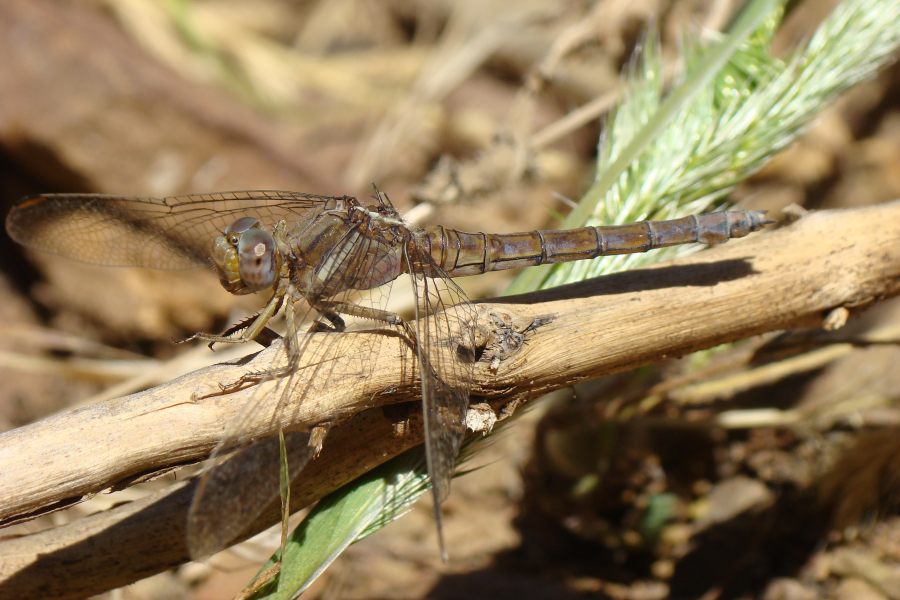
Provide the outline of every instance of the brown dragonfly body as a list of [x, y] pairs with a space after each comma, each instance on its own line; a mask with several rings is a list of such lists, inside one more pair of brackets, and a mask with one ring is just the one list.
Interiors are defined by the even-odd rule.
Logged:
[[[283, 346], [287, 354], [286, 367], [249, 377], [238, 383], [296, 376], [300, 350], [294, 306], [302, 301], [309, 307], [306, 318], [314, 323], [309, 332], [344, 330], [342, 315], [363, 317], [401, 328], [417, 354], [421, 374], [427, 463], [435, 497], [435, 514], [440, 528], [439, 502], [447, 495], [455, 460], [464, 434], [472, 362], [439, 349], [452, 335], [460, 348], [474, 348], [474, 313], [452, 278], [491, 271], [637, 252], [686, 243], [719, 243], [758, 230], [768, 222], [761, 211], [716, 212], [663, 221], [506, 234], [468, 233], [438, 226], [418, 227], [405, 222], [383, 194], [368, 206], [351, 197], [331, 197], [289, 192], [260, 191], [159, 198], [144, 198], [82, 194], [41, 195], [22, 200], [7, 216], [7, 230], [21, 244], [92, 263], [174, 269], [213, 264], [225, 289], [236, 294], [263, 292], [270, 296], [261, 312], [218, 335], [200, 334], [195, 336], [212, 342], [267, 341], [275, 335], [266, 326], [283, 307], [287, 329]], [[196, 539], [190, 546], [201, 556], [228, 544], [265, 505], [260, 498], [247, 498], [239, 505], [246, 514], [232, 527], [222, 527], [205, 515], [214, 505], [195, 499], [192, 515]], [[384, 298], [367, 291], [387, 284], [407, 272], [416, 295], [416, 320], [409, 322], [385, 309]], [[239, 443], [240, 423], [233, 426], [234, 439], [222, 447]], [[361, 301], [360, 294], [369, 294], [369, 301]], [[244, 509], [255, 502], [264, 506]], [[222, 514], [221, 520], [238, 521]]]
[[430, 250], [432, 260], [452, 277], [507, 269], [588, 259], [609, 255], [635, 253], [670, 246], [697, 242], [707, 244], [721, 243], [731, 238], [742, 237], [760, 228], [766, 221], [763, 213], [758, 211], [729, 211], [690, 216], [666, 221], [647, 221], [623, 225], [588, 227], [566, 230], [539, 230], [521, 233], [503, 234], [468, 233], [436, 226], [426, 228], [417, 243]]
[[[324, 200], [320, 214], [283, 237], [283, 243], [264, 248], [263, 252], [274, 252], [278, 259], [266, 263], [285, 265], [299, 290], [317, 297], [333, 295], [341, 290], [335, 283], [361, 290], [380, 286], [407, 272], [419, 273], [429, 277], [457, 277], [501, 270], [595, 258], [601, 256], [642, 252], [659, 248], [690, 243], [716, 244], [756, 231], [768, 222], [761, 211], [734, 211], [707, 213], [663, 221], [647, 221], [622, 225], [586, 227], [567, 230], [539, 230], [509, 234], [471, 233], [438, 226], [419, 228], [406, 223], [394, 209], [385, 204], [364, 207], [354, 197], [337, 197]], [[223, 279], [223, 285], [235, 294], [258, 290], [234, 285], [241, 280], [239, 261], [226, 271], [223, 263], [217, 261], [220, 273], [227, 272], [231, 279]], [[333, 277], [339, 264], [341, 268], [354, 267], [340, 278]], [[411, 264], [403, 261], [403, 256], [428, 258]], [[261, 227], [261, 223], [253, 220], [253, 227]]]

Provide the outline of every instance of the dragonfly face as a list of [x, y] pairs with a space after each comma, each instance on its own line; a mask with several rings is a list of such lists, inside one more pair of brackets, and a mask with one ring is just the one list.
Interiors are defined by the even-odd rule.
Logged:
[[253, 217], [244, 217], [237, 220], [226, 229], [223, 235], [216, 238], [213, 244], [213, 258], [223, 287], [229, 292], [240, 295], [253, 293], [273, 287], [277, 281], [281, 259], [277, 251], [275, 240], [271, 233], [261, 228], [259, 220]]

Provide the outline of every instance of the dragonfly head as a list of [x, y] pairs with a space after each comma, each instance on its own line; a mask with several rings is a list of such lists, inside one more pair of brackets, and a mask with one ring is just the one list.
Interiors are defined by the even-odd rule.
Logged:
[[280, 258], [272, 234], [261, 228], [259, 220], [252, 217], [244, 217], [235, 221], [225, 230], [223, 235], [216, 238], [213, 247], [213, 258], [223, 287], [230, 292], [239, 295], [252, 293], [272, 287], [277, 281], [280, 263]]

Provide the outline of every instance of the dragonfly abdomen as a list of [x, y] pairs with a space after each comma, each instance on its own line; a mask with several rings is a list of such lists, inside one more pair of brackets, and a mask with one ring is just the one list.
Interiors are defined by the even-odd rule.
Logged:
[[623, 225], [588, 227], [566, 230], [538, 230], [529, 232], [506, 234], [469, 233], [437, 226], [425, 230], [430, 243], [432, 258], [451, 276], [471, 275], [491, 271], [594, 258], [598, 256], [642, 252], [657, 248], [690, 243], [715, 244], [747, 235], [769, 223], [763, 212], [741, 210], [715, 212], [662, 221], [647, 221]]

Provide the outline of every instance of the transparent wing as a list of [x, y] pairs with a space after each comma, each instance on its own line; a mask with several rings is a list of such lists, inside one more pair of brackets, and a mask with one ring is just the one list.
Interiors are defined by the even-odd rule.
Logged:
[[418, 274], [411, 276], [417, 299], [417, 348], [422, 384], [426, 456], [434, 500], [434, 512], [442, 555], [446, 558], [443, 541], [440, 504], [448, 494], [457, 456], [466, 431], [465, 420], [474, 368], [475, 328], [476, 313], [462, 289], [422, 251], [415, 259], [407, 263], [412, 274], [414, 265], [428, 265], [427, 270], [433, 277]]
[[87, 262], [110, 266], [134, 266], [161, 269], [182, 269], [208, 265], [213, 239], [241, 216], [255, 216], [269, 228], [282, 218], [289, 224], [306, 221], [323, 211], [330, 197], [283, 191], [241, 191], [156, 198], [90, 194], [50, 194], [27, 197], [19, 201], [8, 214], [6, 221], [7, 231], [14, 240], [29, 247]]
[[[191, 556], [197, 559], [209, 556], [239, 539], [253, 524], [256, 518], [279, 497], [279, 439], [270, 436], [208, 465], [198, 483], [192, 503], [188, 525], [188, 546]], [[310, 432], [294, 432], [285, 434], [288, 467], [292, 475], [299, 473], [317, 450], [310, 442]]]
[[[349, 334], [310, 331], [310, 323], [317, 318], [328, 324], [317, 311], [305, 305], [300, 315], [286, 320], [287, 328], [284, 341], [271, 361], [272, 365], [288, 365], [287, 373], [256, 373], [261, 384], [276, 378], [275, 389], [256, 393], [239, 414], [225, 428], [225, 434], [205, 466], [189, 511], [188, 530], [188, 546], [194, 559], [205, 557], [234, 543], [279, 496], [279, 468], [277, 439], [249, 440], [246, 435], [248, 422], [268, 420], [279, 422], [331, 379], [338, 360], [342, 361], [342, 373], [348, 373], [348, 361], [357, 360], [352, 367], [362, 375], [371, 369], [368, 357], [350, 355], [345, 349]], [[360, 278], [360, 269], [379, 269], [370, 259], [381, 251], [372, 240], [351, 235], [349, 228], [347, 235], [336, 242], [331, 251], [334, 261], [327, 287], [339, 290], [330, 300], [377, 308], [385, 307], [389, 293], [388, 286], [360, 293], [351, 289]], [[287, 440], [288, 464], [292, 478], [296, 477], [319, 446], [304, 443], [303, 434], [294, 434]], [[292, 310], [294, 301], [303, 302], [300, 298], [288, 298], [286, 310]]]

